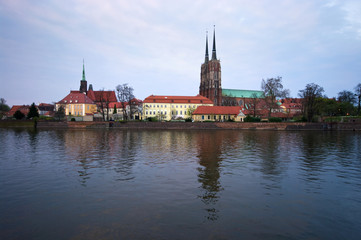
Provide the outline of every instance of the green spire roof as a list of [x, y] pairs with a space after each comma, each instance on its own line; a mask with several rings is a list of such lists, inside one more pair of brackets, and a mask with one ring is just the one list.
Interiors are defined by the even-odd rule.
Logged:
[[85, 74], [84, 60], [83, 58], [83, 68], [82, 77], [82, 81], [86, 81]]
[[253, 90], [249, 90], [231, 89], [222, 89], [222, 96], [234, 97], [239, 98], [263, 98], [263, 91]]

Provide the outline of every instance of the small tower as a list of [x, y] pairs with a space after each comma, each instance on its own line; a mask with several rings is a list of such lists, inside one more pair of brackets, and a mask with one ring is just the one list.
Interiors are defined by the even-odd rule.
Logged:
[[206, 46], [205, 61], [201, 67], [201, 76], [200, 83], [199, 94], [212, 100], [215, 106], [220, 106], [222, 103], [222, 99], [221, 76], [221, 69], [220, 60], [217, 60], [216, 52], [215, 31], [215, 26], [214, 29], [213, 40], [212, 57], [209, 61], [208, 48], [208, 32], [206, 38]]
[[85, 76], [85, 71], [84, 62], [84, 58], [83, 61], [83, 65], [82, 80], [80, 82], [80, 87], [79, 91], [82, 93], [85, 93], [86, 95], [87, 91], [87, 82]]

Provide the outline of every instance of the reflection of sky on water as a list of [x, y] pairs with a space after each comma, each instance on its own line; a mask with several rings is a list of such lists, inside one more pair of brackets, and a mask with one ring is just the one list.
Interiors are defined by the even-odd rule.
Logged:
[[33, 229], [49, 229], [45, 231], [32, 231], [44, 238], [63, 232], [69, 239], [129, 237], [134, 239], [155, 238], [170, 238], [175, 231], [182, 238], [233, 238], [237, 237], [271, 239], [276, 237], [293, 238], [343, 238], [346, 232], [358, 237], [361, 211], [361, 151], [361, 137], [358, 133], [324, 132], [231, 131], [132, 131], [110, 130], [78, 130], [58, 131], [8, 130], [0, 129], [0, 183], [0, 209], [3, 214], [0, 218], [0, 236], [16, 236], [21, 239]]

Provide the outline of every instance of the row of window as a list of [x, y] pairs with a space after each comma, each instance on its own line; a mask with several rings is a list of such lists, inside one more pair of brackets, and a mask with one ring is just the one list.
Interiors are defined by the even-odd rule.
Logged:
[[[169, 106], [165, 105], [157, 105], [153, 104], [155, 105], [146, 105], [146, 107], [153, 108], [164, 108], [162, 107], [166, 108]], [[187, 108], [187, 105], [176, 105], [171, 105], [172, 108], [178, 108], [178, 107], [179, 106], [179, 108], [184, 108], [182, 107]], [[191, 108], [192, 106], [192, 105], [188, 105], [188, 108]], [[196, 108], [196, 105], [194, 105], [193, 104], [193, 108]]]
[[[155, 110], [153, 111], [146, 111], [146, 115], [154, 115], [159, 114], [159, 113], [163, 115], [163, 114], [166, 115], [167, 113], [167, 111], [158, 111], [160, 110], [156, 111]], [[186, 115], [188, 113], [185, 111], [171, 111], [172, 115], [184, 115], [182, 114]]]
[[[75, 100], [74, 102], [77, 103], [78, 103], [78, 100]], [[68, 102], [71, 103], [74, 101], [71, 100]], [[64, 103], [67, 103], [67, 100], [65, 100]]]
[[[223, 115], [223, 120], [227, 120], [225, 119], [229, 120], [231, 119], [230, 115], [228, 115], [227, 119], [225, 115]], [[213, 115], [213, 119], [216, 120], [217, 120], [217, 115]], [[212, 116], [208, 115], [206, 116], [209, 121], [211, 118], [211, 117]], [[222, 120], [222, 116], [220, 115], [218, 115], [218, 119], [221, 120]], [[205, 115], [202, 115], [202, 120], [205, 120]]]
[[160, 113], [162, 116], [163, 114], [166, 115], [167, 113], [167, 111], [162, 112], [164, 111], [159, 111], [159, 109], [156, 113], [156, 111], [146, 111], [146, 115], [155, 115]]
[[[79, 105], [69, 105], [68, 108], [69, 114], [72, 114], [72, 106], [73, 106], [73, 111], [75, 115], [79, 115], [82, 114], [83, 110], [83, 104], [81, 104]], [[91, 106], [87, 105], [86, 109], [89, 111], [90, 107]]]

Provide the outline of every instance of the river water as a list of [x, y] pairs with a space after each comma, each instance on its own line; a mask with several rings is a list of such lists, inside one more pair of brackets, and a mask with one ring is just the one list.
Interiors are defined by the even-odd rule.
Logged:
[[239, 131], [227, 130], [179, 131], [75, 130], [44, 130], [0, 129], [0, 239], [361, 239], [361, 134], [356, 132], [337, 132]]

